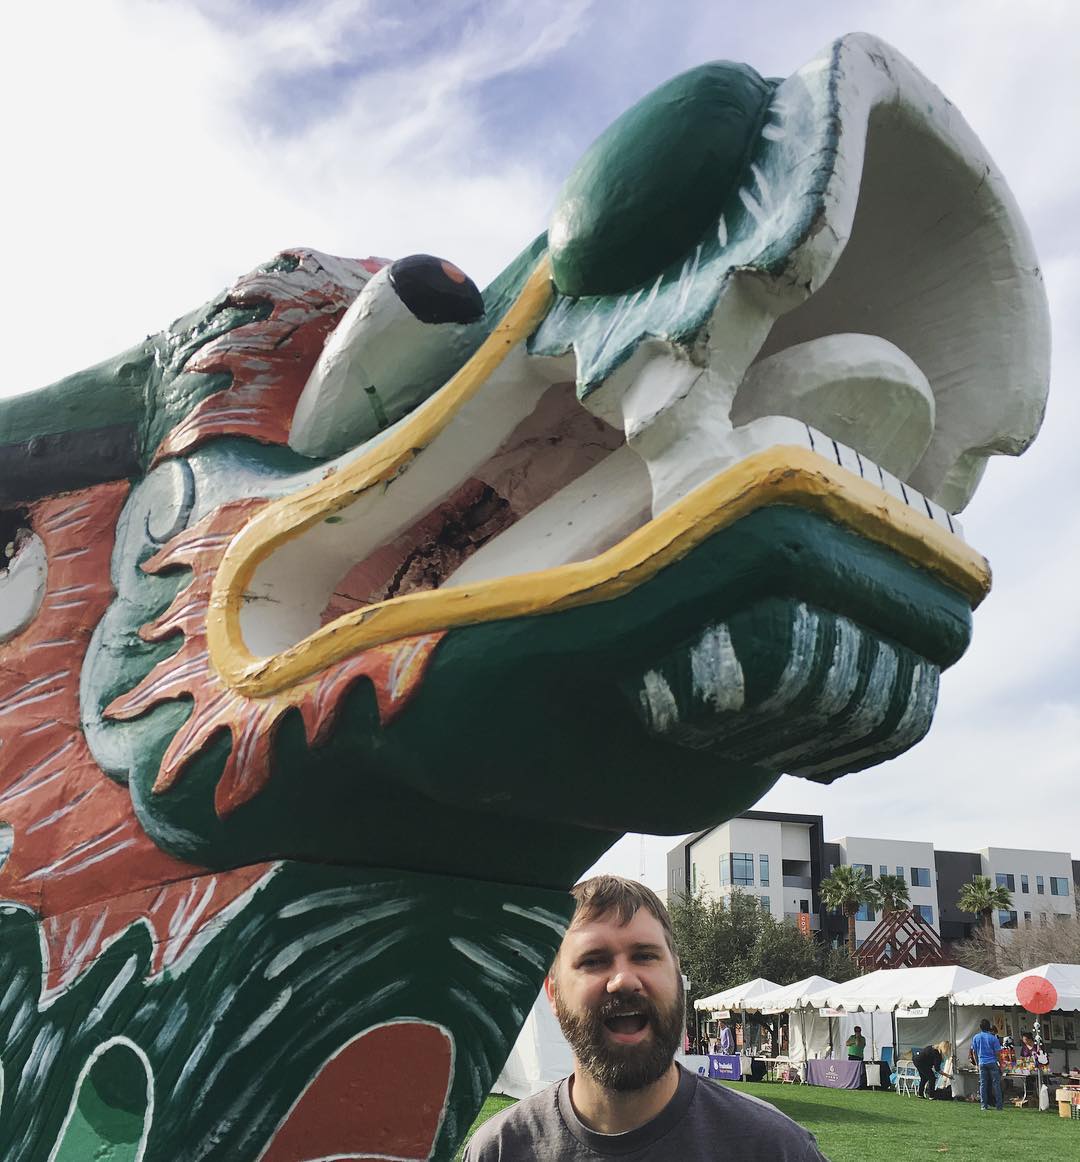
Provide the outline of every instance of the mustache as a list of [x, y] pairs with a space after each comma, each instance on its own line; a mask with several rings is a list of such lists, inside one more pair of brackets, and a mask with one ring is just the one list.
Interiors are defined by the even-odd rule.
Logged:
[[616, 994], [603, 1000], [594, 1010], [594, 1015], [598, 1020], [603, 1021], [612, 1017], [635, 1014], [643, 1015], [653, 1024], [659, 1017], [659, 1011], [653, 1002], [645, 997]]

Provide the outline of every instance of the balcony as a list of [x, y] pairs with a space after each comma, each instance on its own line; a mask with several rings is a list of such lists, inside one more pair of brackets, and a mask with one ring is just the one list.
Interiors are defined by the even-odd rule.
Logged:
[[809, 891], [812, 887], [812, 880], [810, 876], [792, 875], [785, 875], [782, 877], [783, 887], [788, 888], [804, 889]]
[[785, 911], [784, 916], [785, 921], [795, 925], [798, 925], [798, 917], [801, 915], [809, 915], [811, 931], [820, 931], [820, 918], [818, 914], [811, 914]]

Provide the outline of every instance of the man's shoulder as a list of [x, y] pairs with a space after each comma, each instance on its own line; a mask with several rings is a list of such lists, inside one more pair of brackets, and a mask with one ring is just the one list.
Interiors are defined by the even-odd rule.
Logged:
[[528, 1156], [514, 1153], [514, 1148], [548, 1137], [557, 1130], [560, 1123], [558, 1108], [558, 1091], [563, 1082], [558, 1082], [530, 1097], [523, 1099], [494, 1115], [478, 1128], [471, 1139], [464, 1156], [467, 1162], [484, 1162]]

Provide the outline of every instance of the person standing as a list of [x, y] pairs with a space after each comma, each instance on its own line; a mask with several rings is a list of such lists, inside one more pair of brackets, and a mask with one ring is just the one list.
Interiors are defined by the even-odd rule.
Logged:
[[917, 1093], [919, 1097], [924, 1097], [933, 1100], [936, 1073], [940, 1068], [943, 1060], [941, 1052], [938, 1046], [932, 1044], [920, 1050], [913, 1059], [915, 1066], [919, 1073], [920, 1081]]
[[718, 1053], [726, 1055], [731, 1055], [734, 1051], [734, 1041], [730, 1027], [726, 1023], [722, 1023], [720, 1027]]
[[654, 893], [639, 882], [601, 875], [575, 887], [576, 910], [545, 983], [546, 993], [573, 1053], [574, 1069], [571, 1076], [501, 1112], [480, 1127], [465, 1150], [464, 1162], [518, 1162], [523, 1159], [557, 1159], [561, 1162], [603, 1162], [617, 1156], [631, 1162], [677, 1159], [681, 1162], [710, 1162], [720, 1156], [745, 1162], [827, 1162], [813, 1135], [769, 1104], [690, 1072], [673, 1060], [685, 1016], [685, 998], [668, 914]]
[[847, 1039], [846, 1043], [847, 1057], [850, 1062], [854, 1060], [861, 1061], [864, 1059], [866, 1040], [862, 1034], [860, 1026], [855, 1026], [852, 1035]]
[[995, 1108], [999, 1111], [1003, 1109], [1003, 1093], [1000, 1067], [998, 1061], [998, 1056], [1002, 1048], [1001, 1041], [991, 1030], [991, 1022], [984, 1018], [980, 1023], [980, 1032], [972, 1038], [971, 1047], [980, 1074], [980, 1104], [983, 1111], [987, 1110], [992, 1096]]

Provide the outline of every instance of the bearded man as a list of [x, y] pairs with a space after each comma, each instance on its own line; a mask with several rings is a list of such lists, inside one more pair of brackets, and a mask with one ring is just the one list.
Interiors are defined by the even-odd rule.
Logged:
[[673, 1060], [686, 1026], [683, 987], [668, 914], [655, 894], [639, 882], [600, 875], [573, 888], [577, 908], [544, 986], [575, 1060], [572, 1076], [493, 1117], [478, 1130], [465, 1152], [465, 1162], [524, 1162], [527, 1158], [571, 1162], [617, 1157], [633, 1162], [664, 1159], [692, 1162], [721, 1159], [751, 1162], [825, 1162], [813, 1135], [766, 1103], [693, 1074]]

